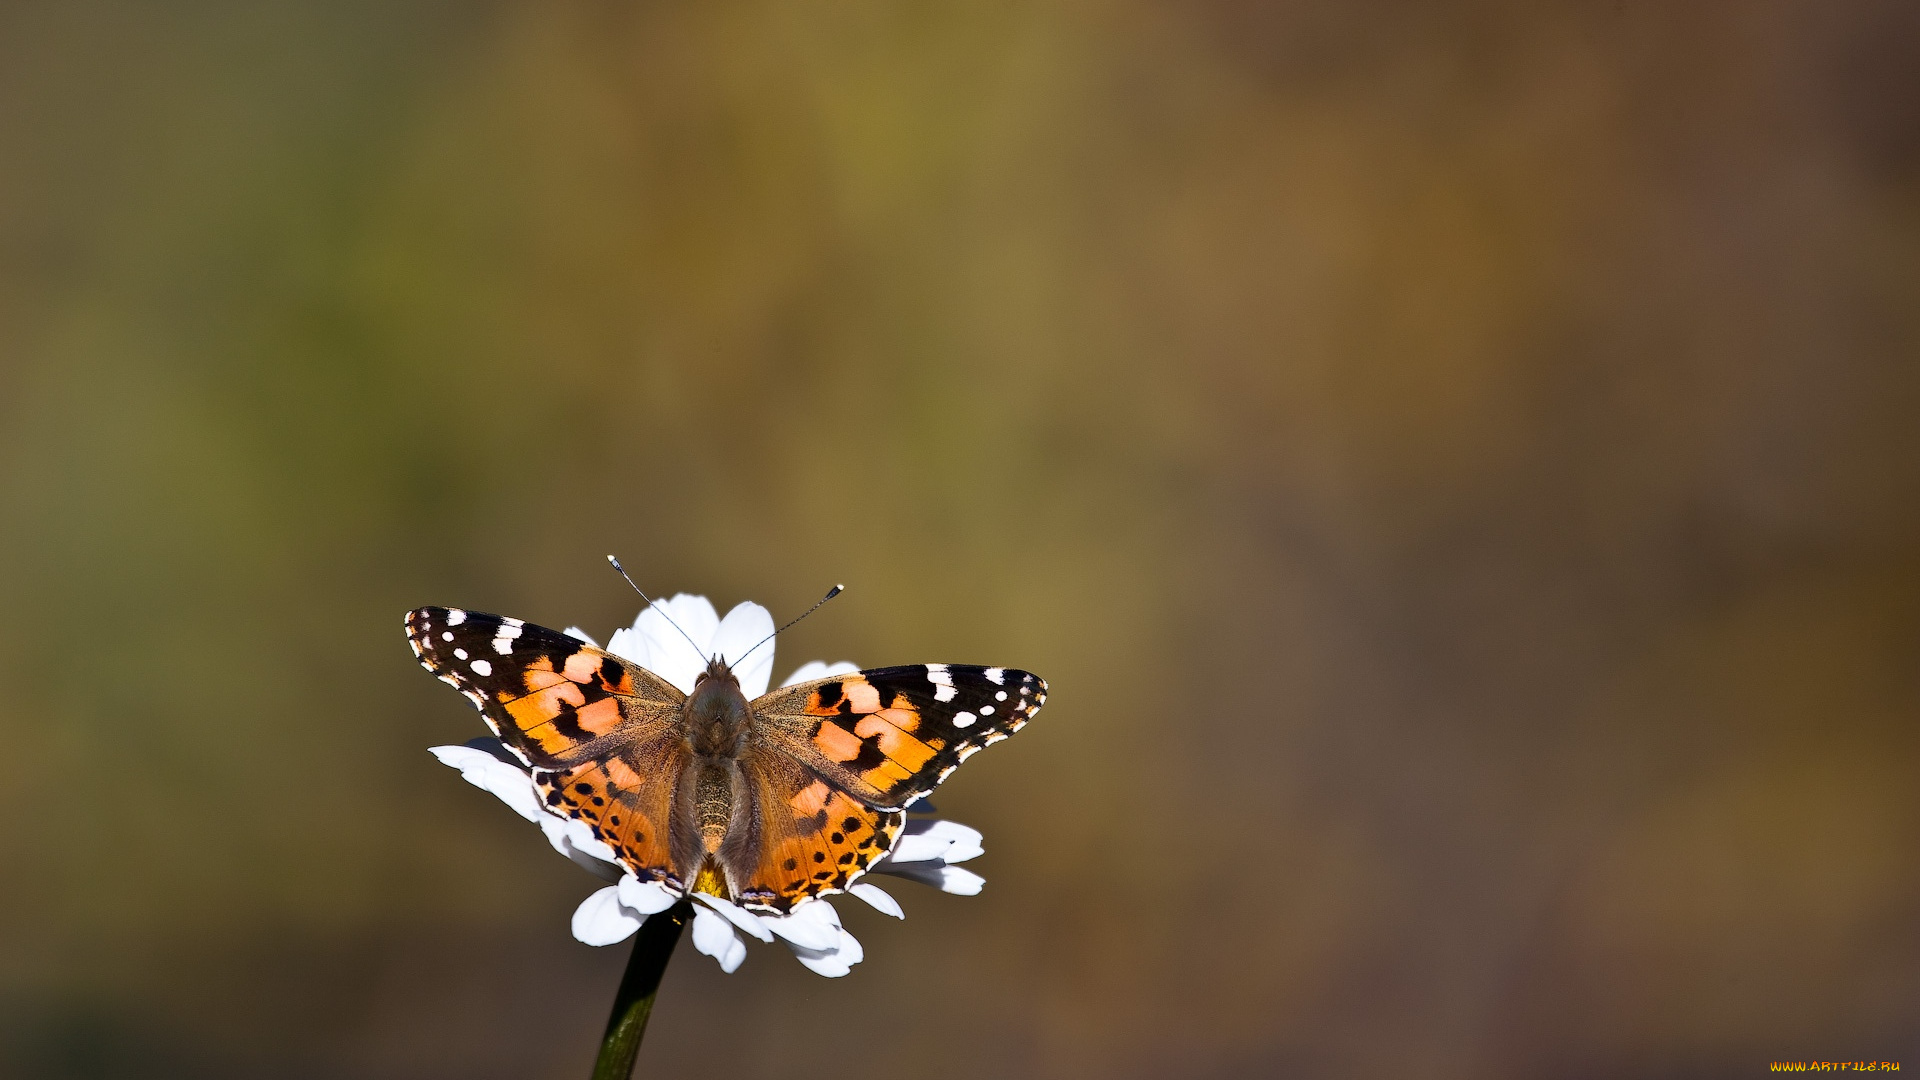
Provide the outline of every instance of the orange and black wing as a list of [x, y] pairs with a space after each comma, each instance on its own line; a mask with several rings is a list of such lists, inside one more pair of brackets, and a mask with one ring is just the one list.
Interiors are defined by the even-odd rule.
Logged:
[[1013, 669], [954, 665], [912, 665], [832, 677], [778, 690], [753, 702], [754, 726], [751, 752], [739, 764], [755, 809], [748, 822], [728, 836], [719, 853], [735, 898], [747, 907], [784, 913], [802, 899], [843, 890], [892, 847], [900, 831], [905, 806], [940, 784], [966, 757], [1022, 728], [1045, 701], [1046, 683], [1030, 673]]
[[1009, 668], [932, 664], [875, 669], [805, 683], [775, 691], [751, 703], [758, 734], [819, 773], [826, 781], [876, 809], [901, 809], [942, 782], [970, 755], [1020, 730], [1046, 701], [1046, 682], [1031, 673]]
[[643, 880], [661, 880], [679, 888], [694, 870], [675, 866], [670, 828], [690, 754], [678, 724], [685, 697], [677, 688], [643, 668], [565, 634], [516, 619], [460, 609], [426, 607], [407, 614], [408, 639], [423, 666], [466, 696], [506, 746], [529, 765], [547, 806], [555, 813], [582, 820]]
[[606, 757], [561, 770], [534, 769], [532, 775], [550, 811], [585, 822], [596, 837], [612, 847], [622, 864], [643, 881], [654, 881], [683, 894], [697, 872], [702, 853], [692, 814], [686, 804], [694, 789], [687, 773], [692, 758], [687, 742], [676, 734], [637, 742]]
[[739, 768], [753, 812], [739, 816], [717, 854], [734, 901], [750, 909], [785, 914], [798, 902], [824, 893], [841, 892], [893, 846], [905, 817], [900, 811], [876, 810], [830, 785], [806, 766], [779, 750], [743, 754]]

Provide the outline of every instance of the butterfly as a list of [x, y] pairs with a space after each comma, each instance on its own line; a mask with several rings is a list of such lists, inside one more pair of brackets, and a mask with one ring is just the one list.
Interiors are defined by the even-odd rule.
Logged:
[[1029, 672], [1008, 668], [935, 663], [873, 669], [782, 687], [748, 702], [725, 658], [712, 656], [690, 695], [645, 668], [570, 635], [512, 618], [453, 608], [423, 607], [406, 615], [407, 636], [422, 666], [468, 698], [507, 747], [526, 764], [549, 811], [585, 822], [633, 875], [682, 895], [693, 889], [721, 894], [748, 909], [783, 915], [805, 899], [843, 890], [895, 845], [907, 806], [933, 789], [971, 755], [1021, 729], [1046, 701], [1046, 682]]

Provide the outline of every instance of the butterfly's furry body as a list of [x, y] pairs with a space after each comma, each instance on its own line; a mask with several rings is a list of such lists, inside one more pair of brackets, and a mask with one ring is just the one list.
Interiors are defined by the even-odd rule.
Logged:
[[[683, 873], [726, 848], [731, 859], [721, 858], [721, 865], [744, 858], [756, 831], [751, 824], [756, 811], [739, 762], [748, 738], [751, 713], [738, 681], [723, 661], [716, 657], [702, 674], [684, 709], [684, 729], [688, 734], [689, 763], [678, 789], [692, 796], [693, 813], [680, 815], [699, 824], [697, 834], [673, 838], [675, 865]], [[727, 846], [730, 833], [734, 842]]]

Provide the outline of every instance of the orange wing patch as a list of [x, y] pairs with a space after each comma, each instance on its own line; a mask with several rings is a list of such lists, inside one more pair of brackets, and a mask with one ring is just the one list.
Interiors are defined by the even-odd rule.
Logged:
[[665, 738], [609, 758], [561, 771], [534, 770], [533, 777], [549, 810], [588, 823], [596, 837], [611, 846], [622, 863], [642, 880], [657, 881], [682, 892], [693, 868], [675, 868], [670, 837], [671, 812], [686, 764], [686, 749], [677, 739]]
[[742, 774], [759, 809], [759, 833], [722, 845], [722, 859], [735, 900], [748, 908], [784, 914], [802, 899], [843, 890], [893, 847], [904, 819], [900, 812], [874, 810], [830, 785], [785, 755], [767, 754], [743, 762]]
[[422, 608], [407, 615], [408, 636], [423, 665], [462, 692], [482, 713], [497, 735], [531, 765], [555, 769], [573, 765], [586, 755], [605, 756], [605, 739], [630, 727], [636, 739], [675, 721], [685, 696], [657, 676], [575, 638], [519, 620], [457, 609]]
[[888, 694], [884, 705], [881, 689], [856, 674], [816, 686], [809, 694], [803, 711], [818, 718], [809, 736], [811, 743], [826, 759], [849, 769], [878, 791], [894, 790], [926, 766], [947, 743], [937, 736], [921, 736], [921, 712], [902, 694]]
[[811, 737], [814, 744], [829, 760], [845, 763], [854, 760], [860, 752], [862, 741], [859, 736], [836, 724], [820, 724]]
[[969, 756], [1021, 729], [1046, 701], [1046, 683], [1030, 672], [1011, 668], [932, 664], [866, 670], [778, 689], [751, 703], [764, 738], [842, 791], [869, 806], [899, 809], [939, 785]]

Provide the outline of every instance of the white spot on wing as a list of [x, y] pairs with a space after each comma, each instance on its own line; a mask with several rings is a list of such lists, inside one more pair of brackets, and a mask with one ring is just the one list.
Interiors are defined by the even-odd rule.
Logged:
[[934, 696], [936, 701], [944, 703], [953, 700], [957, 694], [953, 684], [951, 674], [945, 664], [929, 664], [925, 665], [929, 682], [935, 686]]
[[467, 612], [461, 609], [450, 609], [446, 621], [448, 626], [456, 626], [462, 624], [465, 620], [467, 616]]
[[997, 691], [995, 696], [997, 701], [1006, 701], [1008, 696], [1006, 691]]
[[993, 714], [995, 710], [993, 705], [981, 706], [980, 713], [984, 716], [989, 716]]
[[464, 660], [468, 658], [468, 653], [462, 648], [457, 648], [453, 651], [457, 659]]
[[953, 722], [956, 727], [964, 728], [972, 725], [977, 718], [973, 713], [965, 711], [960, 711], [953, 717]]
[[493, 648], [500, 655], [509, 655], [512, 648], [512, 641], [521, 635], [523, 624], [518, 620], [509, 620], [504, 621], [493, 640]]
[[450, 641], [455, 637], [451, 631], [443, 631], [441, 636], [442, 636], [443, 641]]
[[482, 659], [476, 659], [470, 662], [471, 669], [477, 674], [483, 677], [491, 676], [492, 666], [489, 661]]
[[993, 667], [985, 669], [984, 676], [991, 682], [997, 685], [1004, 684], [1004, 668]]

